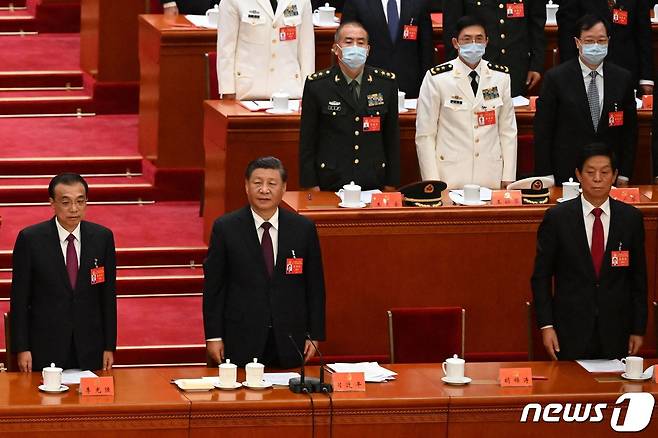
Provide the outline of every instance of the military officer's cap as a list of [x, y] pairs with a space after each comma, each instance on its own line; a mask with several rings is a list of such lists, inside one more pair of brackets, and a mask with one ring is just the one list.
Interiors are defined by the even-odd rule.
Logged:
[[403, 197], [403, 203], [405, 206], [426, 207], [437, 207], [442, 205], [441, 194], [447, 188], [447, 184], [445, 182], [434, 180], [427, 180], [413, 183], [404, 186], [399, 189]]
[[450, 71], [453, 69], [453, 65], [450, 63], [447, 63], [439, 65], [433, 67], [429, 70], [432, 75], [438, 75], [438, 74]]
[[547, 204], [549, 200], [549, 190], [554, 184], [553, 179], [548, 177], [531, 177], [513, 182], [507, 186], [507, 190], [521, 190], [523, 204]]
[[509, 69], [508, 67], [504, 65], [500, 65], [489, 62], [488, 65], [489, 69], [509, 74]]

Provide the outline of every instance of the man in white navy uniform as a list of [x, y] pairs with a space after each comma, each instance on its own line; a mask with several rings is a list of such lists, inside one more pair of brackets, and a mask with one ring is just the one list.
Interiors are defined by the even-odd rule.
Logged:
[[517, 127], [510, 89], [510, 78], [507, 67], [491, 64], [482, 59], [487, 43], [485, 26], [479, 18], [464, 16], [456, 22], [456, 37], [451, 40], [460, 56], [447, 63], [434, 67], [427, 72], [421, 86], [417, 107], [416, 132], [416, 146], [422, 180], [440, 180], [446, 182], [449, 188], [461, 188], [466, 184], [474, 184], [495, 189], [505, 186], [516, 179]]
[[223, 0], [219, 6], [217, 61], [219, 91], [223, 98], [236, 98], [240, 100], [269, 99], [274, 92], [287, 92], [291, 98], [300, 98], [303, 90], [304, 79], [315, 71], [315, 44], [310, 0]]

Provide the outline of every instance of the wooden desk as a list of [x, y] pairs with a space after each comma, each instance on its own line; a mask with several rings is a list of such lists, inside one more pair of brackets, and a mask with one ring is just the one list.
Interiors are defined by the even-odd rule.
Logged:
[[[225, 212], [239, 208], [247, 202], [243, 187], [244, 171], [249, 161], [260, 156], [275, 155], [284, 162], [289, 172], [288, 190], [299, 190], [299, 164], [298, 155], [300, 114], [272, 115], [260, 112], [250, 112], [235, 101], [206, 101], [204, 105], [205, 116], [204, 129], [205, 155], [205, 189], [204, 236], [208, 239], [213, 220]], [[415, 142], [415, 110], [400, 115], [401, 185], [420, 179]], [[648, 184], [652, 183], [651, 154], [651, 111], [639, 110], [639, 141], [633, 183]], [[516, 109], [519, 134], [532, 134], [534, 114], [527, 106]]]
[[86, 437], [103, 438], [116, 437], [127, 438], [132, 437], [141, 438], [145, 437], [162, 438], [187, 437], [189, 422], [189, 401], [154, 369], [114, 369], [111, 373], [115, 378], [115, 395], [113, 399], [104, 397], [81, 397], [77, 392], [77, 385], [64, 394], [48, 394], [39, 392], [37, 388], [41, 380], [40, 373], [0, 373], [0, 436], [5, 437], [17, 436], [38, 438], [49, 437]]
[[[283, 199], [287, 206], [314, 221], [318, 229], [322, 251], [326, 286], [327, 341], [323, 347], [323, 353], [351, 355], [366, 354], [387, 354], [388, 350], [385, 312], [392, 307], [459, 306], [466, 308], [466, 353], [469, 358], [499, 359], [511, 356], [521, 357], [527, 350], [527, 323], [525, 302], [531, 299], [530, 280], [535, 256], [536, 232], [548, 205], [513, 207], [475, 207], [447, 206], [431, 209], [418, 208], [378, 209], [341, 209], [337, 207], [338, 199], [332, 192], [313, 193], [310, 201], [307, 192], [286, 192]], [[641, 189], [654, 199], [638, 206], [645, 216], [646, 248], [649, 277], [649, 303], [656, 298], [656, 256], [658, 233], [658, 187], [646, 186]], [[645, 348], [654, 350], [653, 316], [650, 310]], [[552, 199], [556, 199], [560, 192], [555, 190]]]

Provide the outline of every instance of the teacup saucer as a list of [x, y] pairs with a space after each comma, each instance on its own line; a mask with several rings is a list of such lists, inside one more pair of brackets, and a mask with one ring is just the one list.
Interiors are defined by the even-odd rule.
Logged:
[[61, 393], [65, 392], [69, 390], [69, 387], [65, 385], [60, 385], [59, 389], [54, 390], [48, 389], [47, 388], [44, 384], [38, 386], [38, 389], [43, 392], [50, 393]]
[[645, 372], [641, 376], [637, 377], [634, 377], [628, 376], [626, 372], [622, 373], [621, 377], [628, 380], [637, 381], [644, 381], [648, 380], [652, 378], [651, 374]]
[[234, 382], [234, 384], [229, 386], [225, 386], [218, 383], [213, 385], [215, 386], [214, 387], [219, 389], [222, 390], [234, 390], [239, 388], [242, 387], [242, 384], [238, 382]]
[[362, 202], [357, 203], [359, 204], [354, 204], [342, 202], [341, 201], [338, 205], [343, 208], [362, 208], [366, 207], [366, 203]]
[[290, 109], [284, 110], [280, 110], [272, 108], [269, 109], [268, 108], [265, 112], [269, 114], [279, 114], [277, 115], [286, 114], [291, 114], [296, 112]]
[[465, 385], [471, 382], [472, 380], [471, 378], [467, 377], [457, 378], [453, 378], [445, 376], [441, 378], [442, 382], [452, 385]]
[[243, 382], [242, 381], [242, 386], [246, 387], [247, 388], [257, 390], [261, 390], [265, 389], [272, 388], [272, 384], [262, 380], [261, 385], [250, 386], [247, 381]]

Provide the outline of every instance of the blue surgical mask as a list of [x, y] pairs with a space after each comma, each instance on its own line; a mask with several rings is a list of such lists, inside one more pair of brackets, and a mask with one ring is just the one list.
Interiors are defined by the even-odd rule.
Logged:
[[468, 43], [470, 44], [459, 45], [459, 55], [466, 63], [471, 64], [475, 64], [479, 63], [482, 58], [484, 54], [486, 49], [486, 45], [482, 43]]
[[597, 65], [601, 63], [607, 55], [608, 49], [608, 45], [601, 45], [597, 43], [592, 44], [582, 44], [582, 57], [584, 60], [586, 62], [593, 65]]
[[352, 45], [353, 46], [341, 47], [341, 61], [345, 64], [352, 69], [357, 69], [361, 67], [365, 64], [367, 56], [367, 49], [363, 47]]

